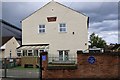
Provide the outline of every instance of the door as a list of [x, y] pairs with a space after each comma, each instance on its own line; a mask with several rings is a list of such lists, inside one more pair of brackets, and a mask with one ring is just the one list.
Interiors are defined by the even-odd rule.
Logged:
[[68, 52], [69, 51], [65, 50], [63, 51], [59, 51], [59, 60], [62, 61], [67, 61], [69, 59]]

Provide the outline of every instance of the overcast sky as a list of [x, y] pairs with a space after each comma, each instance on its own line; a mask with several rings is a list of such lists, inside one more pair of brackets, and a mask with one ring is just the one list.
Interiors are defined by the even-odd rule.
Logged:
[[[59, 2], [65, 5], [82, 13], [90, 17], [89, 31], [89, 35], [93, 32], [94, 32], [104, 39], [108, 44], [111, 43], [118, 43], [118, 2]], [[2, 18], [0, 15], [0, 18], [4, 19], [4, 20], [9, 22], [15, 25], [20, 28], [21, 28], [21, 26], [20, 21], [35, 11], [40, 8], [48, 2], [50, 1], [45, 1], [47, 2], [2, 2]]]

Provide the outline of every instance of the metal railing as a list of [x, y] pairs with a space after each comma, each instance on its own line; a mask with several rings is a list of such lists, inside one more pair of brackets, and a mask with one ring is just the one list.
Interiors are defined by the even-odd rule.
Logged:
[[53, 64], [57, 63], [58, 64], [76, 64], [77, 60], [77, 58], [75, 57], [70, 57], [62, 59], [64, 58], [61, 59], [60, 57], [59, 57], [48, 57], [48, 63], [51, 64], [49, 63]]

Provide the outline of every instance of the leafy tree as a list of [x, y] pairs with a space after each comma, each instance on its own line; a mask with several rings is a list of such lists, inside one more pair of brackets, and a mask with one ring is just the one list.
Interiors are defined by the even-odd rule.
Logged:
[[91, 48], [95, 46], [99, 48], [105, 48], [106, 44], [106, 41], [102, 39], [102, 38], [97, 35], [94, 34], [96, 33], [92, 33], [90, 36], [90, 41], [89, 41], [91, 44], [90, 48], [91, 46]]

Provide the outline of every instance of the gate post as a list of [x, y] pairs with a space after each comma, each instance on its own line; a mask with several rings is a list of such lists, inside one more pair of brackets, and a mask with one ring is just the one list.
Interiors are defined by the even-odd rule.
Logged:
[[42, 56], [40, 52], [39, 64], [39, 80], [42, 80]]
[[39, 70], [40, 74], [40, 80], [42, 80], [42, 78], [46, 78], [47, 76], [47, 71], [48, 59], [48, 53], [46, 52], [42, 52], [40, 55], [40, 62], [39, 60], [40, 64], [40, 70], [39, 68], [40, 72]]

